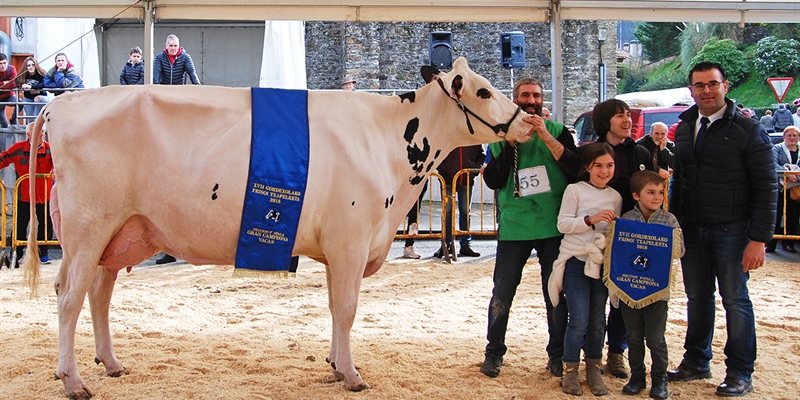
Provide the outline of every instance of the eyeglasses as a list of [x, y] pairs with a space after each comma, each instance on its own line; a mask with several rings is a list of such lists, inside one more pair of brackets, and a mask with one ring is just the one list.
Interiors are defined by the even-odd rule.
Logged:
[[717, 81], [712, 81], [706, 84], [704, 83], [695, 83], [691, 85], [694, 91], [700, 92], [704, 91], [704, 90], [706, 86], [712, 91], [719, 89], [722, 83]]

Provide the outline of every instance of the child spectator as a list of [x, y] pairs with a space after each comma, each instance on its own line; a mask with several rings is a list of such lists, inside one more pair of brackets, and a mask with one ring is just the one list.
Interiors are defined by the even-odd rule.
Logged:
[[614, 151], [608, 143], [598, 142], [587, 145], [582, 153], [582, 166], [577, 183], [568, 185], [565, 191], [557, 221], [557, 228], [564, 236], [548, 282], [550, 298], [554, 306], [558, 305], [562, 288], [566, 299], [568, 311], [568, 320], [564, 343], [562, 389], [564, 393], [579, 396], [583, 394], [578, 376], [581, 350], [585, 351], [586, 375], [590, 391], [597, 396], [607, 395], [608, 391], [601, 377], [601, 363], [605, 332], [605, 306], [609, 293], [602, 280], [603, 251], [605, 247], [605, 234], [610, 222], [617, 218], [622, 208], [622, 198], [616, 190], [608, 185], [614, 175], [615, 169]]
[[[667, 381], [668, 353], [665, 335], [668, 305], [668, 298], [638, 309], [634, 309], [623, 302], [619, 304], [628, 334], [630, 377], [629, 381], [623, 388], [623, 393], [631, 395], [637, 394], [646, 387], [646, 371], [644, 363], [645, 352], [644, 339], [650, 351], [652, 363], [651, 373], [652, 385], [649, 395], [651, 398], [664, 399], [668, 397]], [[623, 214], [621, 218], [642, 222], [665, 225], [678, 229], [680, 227], [675, 216], [662, 208], [666, 181], [655, 171], [643, 170], [633, 174], [630, 180], [631, 192], [637, 203], [633, 209]], [[682, 257], [685, 251], [681, 234], [680, 254]]]
[[131, 48], [129, 55], [129, 60], [127, 61], [120, 74], [120, 85], [144, 85], [144, 65], [142, 61], [142, 54], [141, 50], [137, 45]]

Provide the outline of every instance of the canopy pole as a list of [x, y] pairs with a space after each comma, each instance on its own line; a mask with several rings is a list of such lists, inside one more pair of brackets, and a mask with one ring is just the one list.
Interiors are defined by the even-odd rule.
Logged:
[[144, 0], [144, 39], [143, 48], [144, 54], [143, 54], [145, 63], [144, 68], [144, 80], [145, 84], [153, 84], [153, 59], [154, 55], [153, 42], [153, 35], [154, 31], [153, 22], [153, 16], [155, 13], [155, 4], [154, 0]]
[[555, 119], [557, 122], [564, 123], [564, 118], [566, 111], [563, 99], [563, 86], [562, 35], [560, 9], [561, 5], [561, 0], [551, 0], [549, 13], [551, 48], [551, 72], [552, 94], [552, 106], [555, 113]]

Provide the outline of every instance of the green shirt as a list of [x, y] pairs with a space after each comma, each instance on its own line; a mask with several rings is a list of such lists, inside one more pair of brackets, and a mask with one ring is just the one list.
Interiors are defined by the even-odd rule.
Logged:
[[[513, 169], [509, 175], [509, 179], [497, 192], [498, 202], [500, 209], [499, 240], [532, 240], [549, 238], [562, 235], [557, 228], [557, 220], [563, 195], [569, 180], [557, 163], [552, 154], [545, 144], [535, 134], [532, 140], [517, 145], [518, 153], [518, 164], [517, 171], [522, 171], [527, 168], [541, 166], [545, 168], [550, 187], [548, 191], [521, 197], [514, 196], [516, 178]], [[563, 132], [563, 124], [545, 120], [545, 124], [549, 132], [556, 138]], [[498, 157], [505, 145], [505, 141], [489, 145], [493, 157]], [[539, 176], [539, 182], [544, 177]]]

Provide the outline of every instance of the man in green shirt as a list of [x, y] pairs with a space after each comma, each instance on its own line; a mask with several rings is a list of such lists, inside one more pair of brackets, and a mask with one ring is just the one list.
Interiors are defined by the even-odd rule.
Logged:
[[549, 338], [547, 349], [549, 359], [547, 368], [558, 378], [563, 374], [562, 360], [564, 335], [567, 323], [566, 301], [562, 301], [554, 308], [549, 298], [547, 284], [554, 262], [558, 255], [562, 235], [556, 227], [562, 196], [571, 174], [580, 163], [573, 137], [565, 125], [542, 118], [543, 98], [543, 87], [536, 79], [528, 78], [517, 82], [513, 91], [513, 101], [533, 117], [525, 119], [533, 125], [534, 139], [525, 143], [501, 142], [490, 145], [491, 160], [484, 171], [484, 179], [488, 187], [496, 190], [500, 214], [497, 255], [493, 279], [494, 285], [492, 298], [489, 306], [487, 344], [481, 372], [490, 377], [497, 377], [507, 348], [504, 344], [510, 308], [526, 262], [535, 248], [541, 266], [542, 288], [547, 311]]

